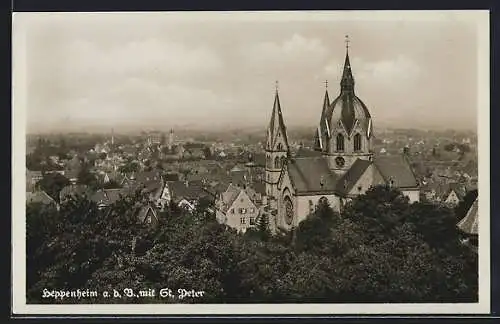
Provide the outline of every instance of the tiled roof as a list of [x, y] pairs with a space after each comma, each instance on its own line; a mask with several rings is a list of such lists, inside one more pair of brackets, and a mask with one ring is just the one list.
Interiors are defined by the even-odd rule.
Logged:
[[227, 189], [222, 195], [223, 209], [222, 207], [223, 212], [227, 212], [227, 211], [231, 206], [237, 198], [242, 190], [242, 189], [237, 187], [233, 185], [229, 185]]
[[156, 208], [154, 206], [147, 204], [149, 205], [144, 206], [139, 210], [138, 215], [139, 222], [144, 223], [146, 220], [147, 215], [148, 217], [148, 212], [151, 211], [152, 215], [157, 219], [158, 219], [157, 212]]
[[356, 183], [366, 170], [372, 163], [371, 161], [361, 159], [357, 159], [353, 164], [349, 170], [341, 177], [337, 184], [337, 190], [339, 193], [348, 194]]
[[85, 185], [69, 185], [65, 187], [60, 191], [60, 200], [62, 200], [67, 197], [71, 195], [89, 195], [90, 191], [90, 189]]
[[265, 183], [261, 182], [254, 182], [249, 186], [252, 188], [258, 193], [262, 195], [265, 195], [266, 191], [265, 190]]
[[55, 203], [54, 199], [49, 196], [45, 191], [37, 191], [35, 192], [27, 192], [26, 195], [26, 202], [29, 203], [34, 203], [51, 204]]
[[460, 230], [468, 234], [472, 234], [477, 235], [478, 233], [478, 200], [476, 197], [476, 199], [469, 210], [466, 215], [457, 225]]
[[321, 152], [309, 149], [303, 148], [299, 148], [296, 153], [295, 155], [297, 158], [304, 157], [318, 157], [322, 156]]
[[167, 184], [171, 192], [174, 199], [180, 199], [185, 198], [189, 200], [196, 200], [202, 197], [209, 195], [205, 190], [203, 185], [201, 181], [183, 182], [185, 181], [168, 181]]
[[142, 171], [144, 172], [139, 172], [131, 175], [130, 174], [129, 179], [133, 180], [139, 183], [145, 184], [147, 182], [152, 180], [156, 180], [160, 179], [160, 174], [156, 171]]
[[90, 200], [91, 200], [97, 203], [103, 203], [107, 205], [113, 204], [114, 203], [118, 201], [125, 193], [125, 191], [121, 189], [102, 189], [104, 190], [99, 190], [95, 192], [90, 196]]
[[401, 188], [413, 188], [418, 187], [417, 180], [412, 170], [410, 165], [404, 156], [400, 155], [390, 155], [386, 156], [378, 156], [374, 158], [374, 163], [378, 170], [379, 170], [385, 181], [389, 183], [392, 179], [394, 187]]
[[309, 157], [307, 158], [297, 158], [293, 159], [287, 164], [289, 175], [297, 194], [306, 193], [315, 193], [319, 194], [324, 193], [335, 192], [338, 178], [334, 173], [330, 171], [326, 160], [322, 157]]

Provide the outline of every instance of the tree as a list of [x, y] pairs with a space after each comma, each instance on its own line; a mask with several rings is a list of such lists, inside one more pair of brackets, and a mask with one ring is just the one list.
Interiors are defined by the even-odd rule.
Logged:
[[57, 173], [49, 173], [44, 175], [42, 179], [38, 182], [38, 186], [57, 202], [59, 202], [59, 198], [60, 198], [59, 194], [62, 189], [66, 186], [70, 184], [69, 180], [61, 174]]
[[262, 240], [267, 241], [271, 235], [270, 229], [269, 226], [269, 215], [266, 213], [262, 213], [258, 220], [257, 228]]

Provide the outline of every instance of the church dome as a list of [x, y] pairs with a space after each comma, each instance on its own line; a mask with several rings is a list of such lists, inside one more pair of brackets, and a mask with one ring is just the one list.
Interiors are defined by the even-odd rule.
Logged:
[[371, 131], [371, 116], [369, 111], [365, 104], [355, 95], [353, 91], [343, 91], [329, 106], [325, 117], [330, 129], [335, 129], [341, 122], [349, 135], [350, 134], [358, 121], [359, 125], [369, 138]]
[[368, 109], [361, 99], [355, 95], [354, 88], [355, 82], [352, 74], [348, 51], [346, 55], [341, 82], [341, 91], [338, 97], [327, 106], [324, 112], [322, 124], [323, 124], [330, 130], [336, 129], [338, 126], [343, 125], [349, 137], [358, 122], [364, 134], [369, 138], [372, 131], [372, 122], [370, 113]]

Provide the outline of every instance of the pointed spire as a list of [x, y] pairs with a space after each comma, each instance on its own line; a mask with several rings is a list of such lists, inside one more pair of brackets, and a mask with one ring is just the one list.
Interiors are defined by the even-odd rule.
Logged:
[[286, 133], [286, 129], [281, 108], [278, 89], [278, 81], [276, 81], [275, 86], [275, 98], [273, 106], [272, 114], [269, 126], [268, 133], [268, 145], [272, 145], [277, 136], [278, 132], [281, 132], [285, 142], [286, 147], [288, 148], [288, 143]]
[[345, 41], [346, 43], [346, 54], [342, 77], [341, 82], [341, 91], [354, 91], [354, 77], [353, 79], [351, 68], [349, 56], [349, 43], [350, 41], [348, 35], [345, 36], [346, 39]]
[[330, 101], [328, 91], [328, 80], [325, 80], [325, 93], [323, 106], [323, 110], [324, 112], [329, 105], [330, 105]]

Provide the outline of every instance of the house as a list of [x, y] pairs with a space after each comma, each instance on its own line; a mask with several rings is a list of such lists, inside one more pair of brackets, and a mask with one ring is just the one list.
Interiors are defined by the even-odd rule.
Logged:
[[79, 170], [75, 169], [66, 169], [64, 173], [65, 177], [69, 180], [71, 184], [76, 184], [78, 181]]
[[159, 220], [158, 211], [156, 207], [150, 204], [147, 204], [147, 205], [140, 208], [138, 214], [138, 219], [139, 223], [153, 226], [153, 227], [158, 225], [159, 224]]
[[235, 229], [240, 232], [245, 232], [248, 228], [256, 226], [260, 211], [256, 205], [247, 194], [245, 190], [234, 185], [229, 185], [226, 191], [220, 195], [215, 204], [216, 212], [216, 218], [219, 223], [224, 224]]
[[89, 187], [85, 185], [80, 185], [72, 184], [67, 186], [66, 186], [60, 191], [59, 198], [60, 202], [62, 203], [71, 197], [72, 197], [84, 196], [89, 197], [91, 193], [91, 191]]
[[454, 182], [446, 183], [440, 186], [437, 194], [438, 198], [437, 200], [445, 204], [452, 206], [457, 206], [461, 200], [465, 197], [466, 193], [466, 189], [464, 185]]
[[195, 209], [199, 200], [199, 199], [206, 198], [211, 199], [210, 193], [205, 189], [205, 185], [200, 181], [167, 181], [161, 197], [162, 202], [165, 206], [172, 203], [180, 207], [184, 207], [191, 211]]
[[42, 180], [43, 176], [41, 171], [34, 171], [26, 169], [26, 191], [33, 191], [40, 180]]
[[121, 189], [100, 189], [92, 194], [89, 198], [98, 205], [98, 208], [101, 209], [108, 207], [115, 203], [119, 200], [125, 195], [125, 191]]
[[49, 196], [46, 192], [41, 190], [36, 190], [38, 191], [31, 192], [27, 192], [26, 195], [26, 202], [27, 204], [34, 203], [40, 203], [44, 205], [51, 205], [55, 207], [57, 206], [57, 204], [53, 198]]
[[464, 237], [462, 241], [465, 245], [466, 243], [477, 251], [478, 243], [478, 199], [477, 197], [470, 207], [466, 215], [463, 219], [458, 222], [457, 226], [462, 233]]

